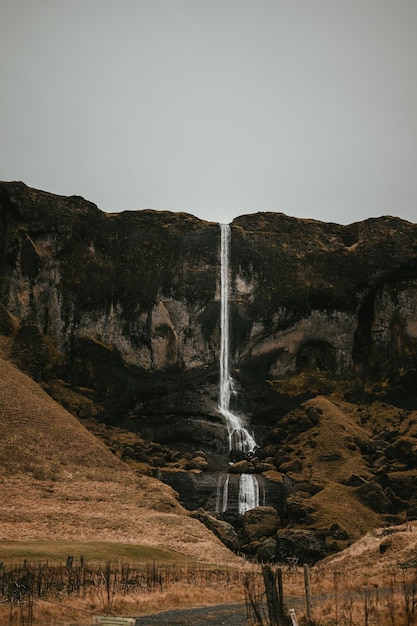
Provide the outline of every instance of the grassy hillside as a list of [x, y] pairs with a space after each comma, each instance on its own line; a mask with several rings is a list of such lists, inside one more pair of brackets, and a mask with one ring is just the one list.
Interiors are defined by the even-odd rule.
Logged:
[[[178, 552], [191, 559], [214, 562], [232, 562], [235, 557], [198, 521], [190, 518], [176, 500], [174, 492], [168, 487], [150, 477], [138, 475], [109, 451], [107, 447], [84, 428], [81, 423], [53, 400], [31, 379], [17, 369], [7, 359], [0, 357], [0, 479], [2, 496], [0, 502], [0, 539], [9, 557], [11, 541], [26, 542], [94, 541], [129, 544], [140, 544]], [[105, 559], [109, 554], [109, 548], [102, 552]], [[43, 555], [49, 551], [43, 543]]]

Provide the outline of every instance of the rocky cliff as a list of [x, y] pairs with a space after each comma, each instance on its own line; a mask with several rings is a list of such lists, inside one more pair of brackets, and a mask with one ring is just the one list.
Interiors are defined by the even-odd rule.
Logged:
[[[0, 333], [8, 338], [10, 357], [66, 407], [81, 418], [138, 434], [136, 445], [123, 446], [120, 440], [111, 441], [114, 452], [138, 463], [150, 464], [159, 475], [179, 489], [182, 500], [192, 508], [213, 508], [214, 488], [209, 471], [227, 469], [226, 429], [217, 409], [220, 307], [219, 224], [201, 221], [191, 215], [147, 210], [107, 214], [78, 196], [62, 197], [29, 188], [22, 183], [0, 183]], [[263, 479], [272, 504], [285, 516], [288, 480], [307, 484], [300, 466], [289, 468], [294, 459], [283, 451], [286, 436], [295, 451], [294, 438], [307, 429], [305, 419], [292, 413], [319, 394], [340, 393], [346, 401], [368, 402], [382, 395], [409, 415], [417, 406], [415, 387], [417, 360], [417, 225], [389, 216], [346, 226], [292, 218], [282, 214], [260, 213], [237, 218], [231, 226], [231, 353], [238, 392], [233, 409], [243, 412], [262, 449], [252, 467]], [[304, 412], [315, 429], [321, 416], [308, 406]], [[357, 431], [352, 446], [360, 447]], [[371, 435], [363, 435], [362, 448]]]

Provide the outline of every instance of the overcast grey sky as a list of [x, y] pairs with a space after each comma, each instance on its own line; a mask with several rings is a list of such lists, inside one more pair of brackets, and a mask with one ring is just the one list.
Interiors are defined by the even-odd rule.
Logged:
[[64, 195], [80, 194], [107, 212], [149, 208], [189, 212], [203, 219], [226, 222], [243, 213], [272, 210], [296, 216], [346, 223], [381, 215], [395, 215], [417, 222], [417, 0], [0, 0], [0, 180], [21, 180], [31, 186]]

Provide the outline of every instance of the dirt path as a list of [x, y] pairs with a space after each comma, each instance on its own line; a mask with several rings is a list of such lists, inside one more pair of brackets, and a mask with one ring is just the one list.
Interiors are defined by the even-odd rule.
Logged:
[[183, 610], [173, 610], [161, 613], [140, 617], [136, 619], [136, 626], [245, 626], [247, 623], [247, 617], [245, 604], [225, 604], [213, 606]]

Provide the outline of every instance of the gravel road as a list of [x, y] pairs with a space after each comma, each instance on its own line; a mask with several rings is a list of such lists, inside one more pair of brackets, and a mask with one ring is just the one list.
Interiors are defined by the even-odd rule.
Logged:
[[247, 617], [245, 604], [224, 604], [215, 606], [182, 610], [173, 610], [161, 613], [140, 617], [136, 619], [136, 626], [245, 626], [247, 623]]

